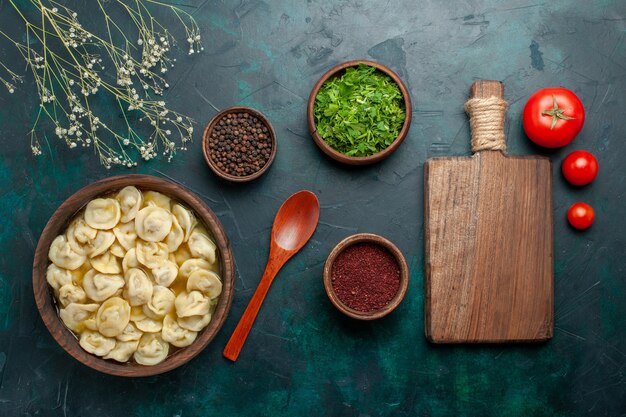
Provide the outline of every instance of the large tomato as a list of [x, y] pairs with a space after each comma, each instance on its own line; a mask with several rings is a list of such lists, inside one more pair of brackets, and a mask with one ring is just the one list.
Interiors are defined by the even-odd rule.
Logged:
[[569, 144], [581, 130], [584, 124], [585, 114], [582, 102], [572, 91], [564, 88], [544, 88], [533, 94], [526, 103], [523, 113], [523, 127], [528, 137], [538, 145], [548, 148], [557, 148]]

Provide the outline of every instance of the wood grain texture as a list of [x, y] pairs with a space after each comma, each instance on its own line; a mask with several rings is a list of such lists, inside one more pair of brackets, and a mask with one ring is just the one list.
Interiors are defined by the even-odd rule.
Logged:
[[[309, 131], [318, 147], [326, 154], [333, 159], [341, 163], [348, 165], [367, 165], [378, 162], [386, 158], [396, 151], [402, 143], [408, 134], [412, 118], [412, 102], [409, 91], [400, 77], [388, 67], [378, 62], [366, 60], [353, 60], [338, 64], [327, 71], [315, 84], [309, 96], [307, 106], [307, 119]], [[404, 100], [405, 112], [405, 119], [404, 124], [397, 137], [391, 145], [376, 154], [364, 157], [359, 157], [349, 156], [337, 151], [327, 144], [317, 131], [314, 113], [315, 103], [315, 99], [319, 90], [326, 81], [331, 78], [344, 75], [346, 68], [357, 66], [362, 64], [371, 66], [392, 78], [399, 88]]]
[[[483, 151], [469, 157], [431, 159], [425, 165], [425, 260], [426, 266], [425, 299], [425, 332], [428, 339], [436, 343], [481, 342], [485, 343], [545, 341], [553, 334], [553, 251], [552, 176], [550, 160], [544, 157], [527, 156], [517, 157], [508, 156], [499, 151]], [[504, 96], [501, 83], [480, 81], [471, 86], [474, 97]]]
[[[96, 370], [116, 376], [133, 377], [149, 376], [163, 373], [183, 365], [198, 354], [211, 342], [222, 326], [230, 309], [234, 293], [235, 275], [235, 264], [229, 241], [217, 217], [200, 199], [191, 192], [178, 184], [156, 177], [144, 175], [124, 175], [107, 178], [84, 187], [71, 196], [57, 209], [48, 222], [41, 235], [35, 252], [32, 277], [35, 300], [42, 319], [53, 337], [68, 353], [82, 363]], [[55, 237], [65, 231], [70, 221], [88, 202], [97, 197], [115, 192], [130, 184], [144, 191], [153, 190], [169, 196], [190, 208], [211, 233], [219, 250], [220, 269], [223, 286], [222, 291], [211, 321], [207, 327], [201, 331], [194, 343], [187, 347], [177, 350], [156, 366], [145, 366], [134, 363], [121, 363], [111, 360], [106, 360], [91, 354], [81, 348], [75, 335], [63, 325], [58, 315], [53, 293], [46, 280], [46, 271], [49, 264], [48, 253], [50, 245]]]
[[270, 287], [276, 275], [287, 261], [297, 253], [309, 240], [317, 227], [320, 211], [319, 201], [313, 192], [304, 190], [292, 195], [282, 204], [277, 213], [273, 223], [270, 241], [270, 251], [265, 271], [254, 294], [223, 351], [223, 356], [232, 361], [236, 361], [245, 342]]
[[[332, 250], [328, 256], [324, 265], [323, 276], [324, 287], [327, 295], [334, 306], [345, 315], [358, 320], [375, 320], [383, 317], [389, 314], [397, 308], [403, 300], [407, 291], [409, 282], [409, 269], [405, 258], [402, 252], [397, 246], [387, 239], [379, 235], [368, 233], [361, 233], [349, 236], [339, 242]], [[349, 307], [343, 303], [335, 293], [332, 283], [332, 268], [337, 256], [349, 247], [358, 243], [369, 243], [379, 245], [387, 249], [394, 257], [400, 269], [400, 282], [398, 291], [388, 305], [381, 309], [367, 312], [357, 310]]]

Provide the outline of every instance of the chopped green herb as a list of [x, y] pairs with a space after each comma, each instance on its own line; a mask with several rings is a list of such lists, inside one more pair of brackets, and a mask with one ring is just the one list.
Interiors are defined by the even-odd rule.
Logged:
[[317, 131], [327, 144], [336, 150], [346, 155], [360, 157], [369, 156], [379, 152], [388, 147], [397, 137], [404, 123], [405, 117], [404, 100], [398, 85], [390, 77], [371, 66], [361, 64], [357, 67], [349, 67], [342, 76], [327, 80], [316, 94], [314, 112]]

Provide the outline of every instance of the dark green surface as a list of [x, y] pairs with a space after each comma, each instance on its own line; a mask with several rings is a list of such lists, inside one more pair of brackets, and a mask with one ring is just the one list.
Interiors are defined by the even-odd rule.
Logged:
[[[219, 415], [458, 416], [626, 416], [626, 294], [625, 157], [626, 119], [626, 3], [622, 0], [528, 2], [524, 1], [409, 1], [188, 1], [203, 31], [206, 53], [189, 59], [181, 52], [168, 98], [172, 107], [198, 120], [194, 143], [170, 164], [155, 161], [131, 170], [104, 171], [90, 154], [67, 150], [53, 141], [38, 160], [31, 157], [26, 135], [36, 103], [28, 86], [12, 96], [0, 89], [2, 157], [0, 161], [1, 222], [0, 295], [0, 415], [165, 416]], [[41, 322], [33, 300], [30, 274], [34, 247], [48, 218], [63, 200], [80, 187], [110, 174], [139, 172], [172, 178], [198, 193], [219, 216], [232, 241], [238, 268], [237, 290], [230, 316], [215, 341], [188, 365], [159, 377], [131, 380], [102, 375], [78, 363], [56, 345]], [[475, 78], [503, 79], [510, 106], [507, 128], [511, 154], [547, 154], [553, 158], [555, 234], [555, 336], [547, 344], [516, 346], [432, 346], [423, 337], [423, 162], [432, 156], [469, 154], [469, 131], [463, 104]], [[305, 102], [312, 85], [327, 68], [339, 62], [359, 58], [375, 59], [390, 66], [407, 82], [414, 100], [413, 126], [400, 151], [382, 163], [360, 170], [336, 165], [318, 150], [306, 131]], [[411, 268], [411, 283], [404, 303], [391, 316], [374, 323], [357, 323], [337, 314], [323, 292], [321, 273], [326, 254], [340, 239], [354, 232], [375, 232], [390, 238], [404, 251]], [[219, 182], [206, 167], [199, 148], [202, 126], [217, 110], [236, 104], [251, 105], [268, 115], [277, 132], [279, 147], [275, 163], [264, 177], [246, 186]], [[279, 273], [237, 364], [232, 365], [220, 354], [264, 270], [272, 218], [285, 197], [304, 187], [317, 192], [322, 206], [320, 224], [309, 245]], [[563, 85], [577, 92], [588, 110], [585, 128], [571, 147], [548, 153], [531, 145], [522, 132], [520, 115], [526, 98], [539, 87]], [[559, 171], [562, 158], [572, 149], [592, 150], [600, 162], [600, 174], [594, 184], [579, 190], [566, 185]], [[580, 199], [596, 208], [597, 222], [590, 231], [574, 232], [565, 222], [566, 207]], [[0, 0], [0, 27], [15, 31], [16, 20], [6, 3]], [[2, 60], [17, 56], [4, 44], [0, 44]]]

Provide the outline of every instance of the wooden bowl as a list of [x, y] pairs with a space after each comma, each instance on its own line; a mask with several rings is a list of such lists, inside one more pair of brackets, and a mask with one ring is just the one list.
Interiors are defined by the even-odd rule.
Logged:
[[[360, 320], [374, 320], [386, 316], [399, 306], [405, 296], [408, 287], [409, 277], [409, 269], [405, 257], [398, 247], [384, 237], [375, 234], [365, 233], [360, 233], [348, 237], [339, 242], [330, 253], [326, 260], [323, 272], [323, 279], [325, 290], [332, 304], [341, 312], [350, 317]], [[349, 307], [342, 302], [338, 297], [333, 288], [331, 274], [333, 265], [337, 256], [347, 248], [358, 243], [369, 243], [381, 246], [385, 248], [393, 255], [397, 262], [400, 270], [400, 283], [398, 291], [392, 300], [384, 308], [368, 312], [359, 311]]]
[[[82, 363], [96, 370], [113, 375], [129, 377], [137, 377], [155, 375], [169, 371], [182, 365], [200, 353], [211, 341], [222, 327], [231, 305], [234, 293], [235, 268], [232, 250], [227, 237], [217, 217], [201, 200], [190, 191], [175, 183], [156, 177], [144, 175], [124, 175], [108, 178], [91, 184], [81, 189], [64, 201], [51, 217], [41, 235], [35, 252], [33, 268], [33, 288], [36, 303], [44, 323], [53, 337], [69, 354]], [[121, 363], [111, 360], [106, 360], [91, 354], [82, 349], [75, 335], [64, 325], [59, 317], [53, 292], [46, 280], [46, 270], [49, 264], [48, 255], [49, 248], [54, 238], [65, 231], [72, 218], [91, 200], [97, 197], [111, 193], [129, 185], [133, 185], [142, 190], [152, 190], [160, 192], [186, 205], [207, 228], [214, 238], [220, 253], [221, 276], [223, 283], [223, 290], [209, 325], [200, 332], [194, 343], [187, 347], [176, 350], [162, 362], [153, 366], [144, 366], [134, 363]]]
[[[323, 152], [338, 162], [350, 165], [366, 165], [378, 162], [386, 158], [396, 151], [406, 137], [410, 127], [412, 116], [412, 104], [409, 92], [405, 85], [397, 74], [384, 65], [373, 61], [363, 60], [353, 60], [336, 65], [329, 70], [318, 80], [310, 94], [307, 106], [307, 115], [309, 131], [315, 142]], [[398, 86], [404, 99], [405, 111], [405, 119], [404, 124], [397, 137], [391, 145], [376, 154], [364, 157], [357, 157], [349, 156], [337, 151], [327, 144], [317, 131], [314, 116], [315, 99], [321, 87], [329, 78], [340, 76], [344, 73], [346, 68], [360, 65], [361, 64], [371, 66], [391, 77]]]
[[[213, 172], [218, 176], [226, 180], [234, 182], [247, 182], [255, 179], [259, 177], [268, 169], [275, 159], [276, 151], [276, 135], [273, 127], [269, 121], [263, 114], [252, 108], [243, 106], [236, 106], [225, 109], [214, 116], [207, 125], [203, 133], [202, 148], [205, 160]], [[209, 154], [209, 138], [220, 119], [228, 114], [235, 113], [244, 113], [244, 112], [252, 115], [258, 118], [268, 128], [268, 132], [271, 141], [272, 147], [269, 159], [263, 167], [258, 171], [252, 174], [245, 176], [235, 176], [227, 173], [220, 169], [212, 159]]]

